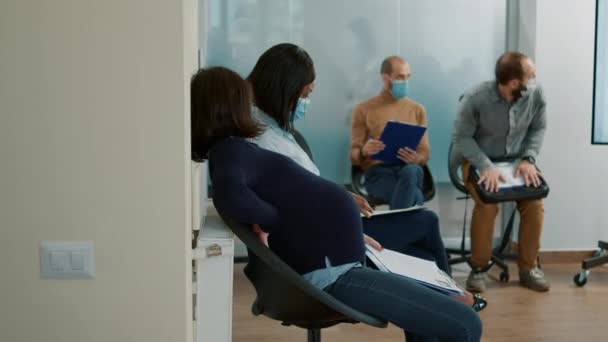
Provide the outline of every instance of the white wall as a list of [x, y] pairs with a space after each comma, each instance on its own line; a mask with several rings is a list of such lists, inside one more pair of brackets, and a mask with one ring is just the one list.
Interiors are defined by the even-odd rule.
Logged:
[[542, 248], [546, 250], [567, 249], [591, 249], [599, 238], [608, 238], [608, 208], [606, 204], [608, 193], [608, 183], [605, 178], [608, 173], [608, 146], [591, 146], [593, 74], [595, 0], [538, 0], [536, 35], [536, 59], [538, 80], [543, 84], [548, 104], [548, 129], [544, 146], [539, 162], [551, 186], [551, 193], [546, 202], [546, 217]]
[[[191, 271], [189, 245], [190, 232], [189, 145], [189, 93], [185, 82], [196, 63], [196, 5], [194, 1], [115, 1], [31, 1], [3, 0], [0, 5], [0, 191], [0, 341], [21, 342], [52, 341], [61, 342], [106, 341], [191, 341]], [[38, 245], [41, 240], [93, 240], [95, 245], [97, 275], [94, 280], [68, 281], [39, 279]]]

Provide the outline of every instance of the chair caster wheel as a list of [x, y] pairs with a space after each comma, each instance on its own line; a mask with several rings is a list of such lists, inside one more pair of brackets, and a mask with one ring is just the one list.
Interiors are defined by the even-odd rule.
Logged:
[[505, 282], [505, 283], [509, 282], [510, 276], [508, 271], [503, 271], [502, 273], [501, 271], [499, 278], [501, 282]]
[[590, 271], [584, 270], [574, 276], [573, 280], [575, 284], [579, 287], [584, 287], [587, 282], [588, 272]]

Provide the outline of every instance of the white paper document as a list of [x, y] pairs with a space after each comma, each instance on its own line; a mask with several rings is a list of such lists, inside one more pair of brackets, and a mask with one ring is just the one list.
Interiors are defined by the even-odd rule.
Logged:
[[501, 172], [501, 174], [505, 177], [506, 181], [499, 181], [499, 189], [505, 189], [510, 188], [521, 187], [525, 186], [525, 182], [522, 176], [517, 177], [515, 176], [516, 168], [518, 164], [509, 162], [498, 162], [493, 165]]
[[[414, 206], [402, 209], [388, 210], [374, 211], [371, 216], [372, 217], [382, 215], [392, 214], [405, 212], [414, 211], [418, 210], [425, 209], [425, 207], [421, 205], [416, 205]], [[367, 217], [362, 214], [361, 213], [361, 217]]]
[[386, 249], [378, 251], [371, 247], [366, 245], [367, 252], [366, 253], [370, 260], [382, 271], [398, 274], [418, 282], [421, 284], [448, 294], [457, 294], [463, 296], [464, 294], [455, 281], [447, 274], [438, 268], [434, 262], [402, 254], [392, 250]]

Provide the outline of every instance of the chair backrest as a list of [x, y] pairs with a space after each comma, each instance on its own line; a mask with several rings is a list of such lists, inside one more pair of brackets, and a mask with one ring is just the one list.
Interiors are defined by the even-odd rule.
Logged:
[[370, 195], [367, 191], [364, 184], [365, 180], [365, 172], [359, 166], [353, 165], [351, 167], [351, 182], [349, 190], [356, 194], [365, 198], [373, 208], [380, 205], [388, 204], [383, 200]]
[[304, 151], [309, 157], [313, 162], [314, 160], [313, 155], [311, 149], [303, 135], [298, 131], [294, 129], [292, 132], [292, 134], [298, 144]]
[[434, 184], [434, 179], [431, 172], [429, 167], [425, 164], [423, 167], [424, 176], [423, 183], [423, 190], [422, 188], [424, 200], [425, 202], [429, 201], [433, 199], [436, 193], [435, 182]]
[[355, 323], [362, 322], [377, 327], [386, 327], [386, 322], [356, 310], [337, 300], [325, 292], [313, 286], [280, 259], [268, 248], [259, 242], [249, 226], [238, 222], [224, 215], [218, 210], [219, 214], [230, 228], [248, 248], [249, 262], [245, 269], [245, 273], [256, 289], [257, 298], [251, 311], [256, 315], [262, 314], [273, 319], [281, 321], [286, 325], [293, 325], [308, 329], [313, 328], [318, 329], [345, 322]]
[[[462, 174], [462, 165], [463, 159], [462, 152], [455, 149], [452, 141], [449, 146], [448, 159], [448, 171], [450, 179], [454, 187], [463, 193], [468, 194]], [[458, 99], [458, 103], [464, 98], [464, 94], [461, 94]]]
[[362, 168], [356, 165], [351, 165], [351, 183], [352, 191], [361, 196], [367, 197], [369, 195], [366, 190], [364, 184], [364, 172]]
[[448, 166], [449, 176], [452, 183], [454, 187], [466, 195], [468, 192], [465, 187], [465, 183], [462, 177], [462, 163], [463, 159], [460, 153], [454, 149], [453, 143], [451, 143], [449, 148], [448, 157]]

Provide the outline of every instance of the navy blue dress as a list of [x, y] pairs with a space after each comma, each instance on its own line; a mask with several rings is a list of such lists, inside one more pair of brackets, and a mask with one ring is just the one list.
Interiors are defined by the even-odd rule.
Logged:
[[211, 177], [213, 184], [213, 200], [217, 209], [240, 222], [248, 224], [259, 224], [263, 230], [269, 233], [269, 247], [285, 262], [302, 275], [326, 267], [325, 258], [327, 257], [333, 266], [356, 262], [364, 262], [365, 256], [362, 225], [358, 207], [349, 193], [339, 186], [309, 172], [287, 157], [258, 147], [241, 138], [227, 138], [213, 146], [209, 156]]

